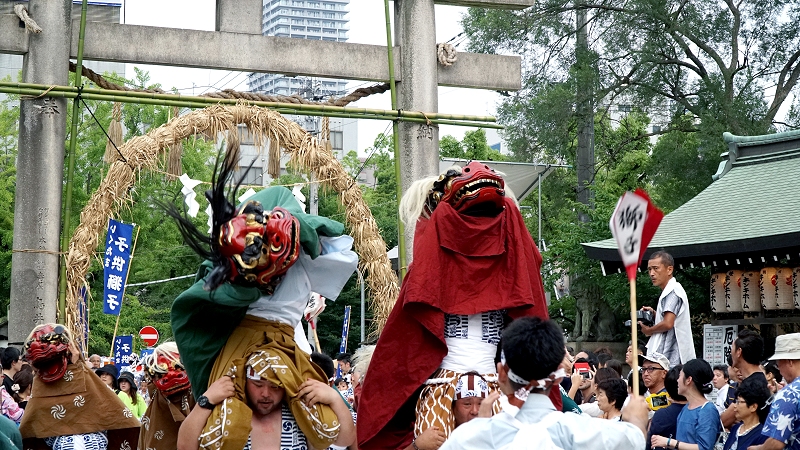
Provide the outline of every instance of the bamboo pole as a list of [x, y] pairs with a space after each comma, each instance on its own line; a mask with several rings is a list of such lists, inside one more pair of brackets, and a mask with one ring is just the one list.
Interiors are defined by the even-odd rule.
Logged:
[[122, 294], [120, 298], [120, 310], [117, 316], [113, 334], [111, 342], [110, 357], [113, 357], [114, 345], [114, 341], [116, 337], [120, 320], [122, 306], [124, 302], [124, 297], [128, 282], [130, 270], [133, 260], [136, 246], [138, 239], [140, 228], [134, 224], [136, 228], [136, 233], [131, 251], [131, 255], [130, 256], [126, 273], [125, 284], [123, 288]]
[[[76, 145], [77, 147], [77, 132], [80, 109], [79, 99], [75, 98], [73, 102], [71, 127], [70, 132], [70, 143], [68, 152], [63, 211], [60, 255], [59, 259], [60, 271], [58, 306], [58, 317], [61, 322], [66, 323], [66, 267], [65, 256], [68, 251], [70, 237], [72, 202], [72, 188], [74, 176]], [[82, 1], [75, 79], [74, 78], [74, 89], [79, 89], [82, 80], [81, 76], [87, 12], [87, 0]]]
[[[396, 80], [394, 67], [393, 46], [389, 0], [384, 0], [386, 29], [390, 92], [392, 109], [397, 110]], [[394, 164], [396, 184], [396, 192], [398, 206], [403, 193], [401, 182], [400, 151], [398, 120], [393, 120], [393, 136]], [[399, 278], [401, 285], [406, 272], [406, 256], [405, 233], [403, 222], [399, 217], [399, 209], [398, 212], [398, 258]]]
[[[450, 120], [496, 123], [496, 118], [489, 116], [480, 116], [434, 113], [427, 113], [416, 111], [408, 111], [388, 110], [333, 106], [333, 105], [274, 102], [238, 99], [227, 99], [177, 94], [165, 94], [131, 91], [114, 91], [105, 89], [85, 88], [81, 91], [83, 98], [132, 103], [128, 98], [176, 101], [186, 104], [196, 104], [200, 108], [215, 104], [226, 104], [235, 105], [243, 102], [247, 104], [272, 108], [290, 108], [296, 111], [324, 111], [346, 113], [387, 115], [393, 118], [431, 120]], [[39, 95], [46, 91], [48, 96], [65, 97], [61, 95], [54, 95], [53, 92], [66, 92], [77, 94], [78, 87], [11, 82], [0, 82], [0, 92], [15, 93], [6, 91], [6, 89], [24, 89], [40, 91]], [[165, 103], [149, 103], [163, 105]], [[75, 96], [66, 96], [70, 98]]]
[[120, 312], [117, 316], [115, 325], [112, 337], [110, 348], [110, 353], [109, 357], [113, 358], [114, 354], [114, 343], [117, 333], [120, 320], [122, 305], [122, 304], [124, 300], [120, 302]]
[[[380, 110], [370, 110], [366, 112], [352, 111], [356, 108], [349, 108], [329, 107], [338, 108], [345, 112], [328, 111], [326, 106], [324, 110], [312, 111], [294, 109], [295, 105], [289, 106], [285, 103], [278, 103], [284, 107], [269, 107], [280, 114], [289, 115], [300, 115], [382, 120], [399, 120], [426, 124], [429, 120], [410, 117], [399, 117], [391, 115], [392, 111]], [[84, 93], [80, 96], [87, 100], [112, 101], [117, 102], [182, 107], [200, 109], [216, 104], [236, 104], [237, 102], [229, 100], [224, 100], [202, 103], [195, 102], [127, 97], [121, 97], [114, 95]], [[19, 95], [36, 96], [44, 95], [54, 97], [73, 98], [77, 97], [77, 92], [57, 91], [51, 91], [35, 89], [10, 88], [6, 87], [0, 81], [0, 93], [7, 93]], [[504, 126], [494, 123], [465, 121], [458, 119], [430, 119], [431, 123], [460, 126], [496, 129], [503, 129]], [[266, 102], [246, 102], [255, 106], [266, 106], [257, 104]]]

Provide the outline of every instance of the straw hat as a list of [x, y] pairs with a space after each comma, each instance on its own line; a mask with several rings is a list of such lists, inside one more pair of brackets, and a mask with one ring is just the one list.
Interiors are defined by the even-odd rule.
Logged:
[[793, 333], [791, 334], [782, 335], [777, 337], [776, 342], [775, 354], [769, 359], [772, 360], [800, 360], [800, 333]]

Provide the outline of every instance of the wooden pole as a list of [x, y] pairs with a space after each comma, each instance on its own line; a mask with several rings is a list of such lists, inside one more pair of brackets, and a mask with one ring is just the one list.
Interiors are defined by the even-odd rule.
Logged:
[[124, 302], [124, 298], [125, 292], [128, 282], [128, 278], [131, 266], [133, 261], [136, 245], [138, 240], [138, 235], [141, 228], [133, 224], [136, 228], [136, 232], [130, 256], [126, 273], [125, 284], [123, 287], [122, 295], [120, 299], [120, 310], [117, 316], [113, 334], [111, 342], [110, 357], [113, 357], [114, 347], [114, 341], [116, 337], [120, 320], [122, 306]]
[[[397, 92], [394, 65], [392, 32], [391, 27], [391, 19], [389, 7], [389, 0], [384, 0], [387, 42], [388, 64], [390, 80], [390, 87], [391, 109], [399, 111], [397, 104]], [[398, 120], [393, 121], [392, 143], [394, 162], [396, 189], [396, 198], [399, 205], [403, 192], [401, 180], [400, 149]], [[398, 257], [399, 279], [401, 284], [407, 271], [407, 256], [404, 223], [400, 220], [398, 211], [397, 221], [398, 231]]]
[[110, 352], [109, 357], [113, 359], [114, 353], [114, 341], [116, 337], [120, 320], [121, 313], [121, 309], [123, 301], [120, 301], [120, 311], [116, 318], [116, 321], [110, 347]]
[[312, 317], [312, 321], [310, 323], [312, 328], [314, 341], [316, 347], [316, 351], [321, 353], [322, 352], [318, 336], [316, 327], [316, 323], [317, 319]]
[[633, 394], [638, 397], [639, 393], [639, 378], [638, 355], [637, 311], [636, 298], [636, 283], [635, 278], [630, 280], [629, 279], [630, 289], [631, 328], [631, 355], [632, 353], [631, 362], [632, 374]]

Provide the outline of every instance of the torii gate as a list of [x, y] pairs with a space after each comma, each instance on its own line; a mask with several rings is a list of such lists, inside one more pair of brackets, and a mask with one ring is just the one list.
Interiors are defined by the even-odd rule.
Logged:
[[[204, 68], [249, 72], [263, 72], [358, 80], [389, 81], [387, 48], [383, 46], [261, 36], [262, 0], [217, 0], [216, 32], [91, 22], [87, 22], [83, 58], [87, 60]], [[9, 314], [9, 343], [20, 344], [37, 323], [56, 322], [58, 294], [59, 239], [62, 203], [64, 146], [66, 135], [66, 99], [44, 97], [21, 102], [11, 281], [11, 302]], [[434, 3], [462, 6], [520, 9], [533, 5], [534, 0], [395, 0], [395, 64], [399, 89], [398, 109], [436, 113], [438, 109], [437, 85], [498, 90], [518, 90], [521, 86], [521, 62], [520, 57], [461, 53], [455, 66], [443, 67], [437, 65]], [[23, 82], [61, 86], [68, 84], [68, 59], [77, 56], [79, 26], [71, 20], [72, 0], [29, 0], [28, 11], [44, 31], [39, 34], [26, 34], [15, 15], [0, 15], [0, 53], [24, 54]], [[404, 190], [416, 179], [438, 173], [438, 127], [401, 121], [399, 125], [401, 184]]]

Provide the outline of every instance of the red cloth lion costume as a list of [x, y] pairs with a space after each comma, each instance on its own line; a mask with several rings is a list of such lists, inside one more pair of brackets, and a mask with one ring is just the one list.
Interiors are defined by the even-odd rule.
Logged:
[[[505, 194], [503, 180], [488, 167], [473, 161], [460, 171], [452, 169], [435, 181], [428, 194], [415, 228], [414, 260], [403, 283], [398, 300], [381, 335], [365, 377], [358, 415], [358, 446], [363, 450], [404, 448], [412, 442], [415, 407], [421, 388], [437, 369], [448, 352], [444, 334], [445, 314], [470, 315], [502, 310], [512, 319], [532, 315], [548, 319], [548, 314], [540, 272], [541, 256], [531, 237], [515, 202]], [[550, 396], [559, 409], [561, 404], [560, 391], [554, 388]]]

